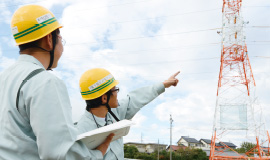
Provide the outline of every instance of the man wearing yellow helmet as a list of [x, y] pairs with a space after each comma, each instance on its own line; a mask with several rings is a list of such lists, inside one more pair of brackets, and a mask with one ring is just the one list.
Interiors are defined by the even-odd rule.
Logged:
[[0, 76], [0, 159], [12, 160], [63, 159], [75, 160], [88, 159], [102, 159], [113, 136], [109, 136], [106, 141], [95, 150], [88, 150], [86, 146], [81, 142], [76, 140], [77, 134], [77, 130], [73, 125], [71, 114], [71, 106], [66, 88], [63, 82], [55, 76], [45, 71], [56, 67], [63, 51], [63, 45], [61, 42], [62, 38], [58, 29], [62, 27], [58, 22], [52, 12], [43, 7], [36, 5], [27, 5], [18, 9], [13, 15], [11, 25], [13, 36], [20, 49], [20, 55], [18, 61], [6, 70]]
[[[144, 106], [150, 102], [154, 99], [166, 90], [164, 89], [173, 86], [177, 86], [179, 80], [175, 78], [180, 72], [176, 73], [162, 83], [158, 83], [152, 86], [140, 88], [129, 93], [127, 97], [123, 99], [118, 102], [117, 97], [117, 93], [119, 90], [119, 88], [115, 86], [120, 82], [116, 81], [109, 71], [101, 68], [95, 68], [85, 72], [80, 79], [80, 86], [82, 98], [87, 102], [86, 111], [82, 117], [77, 124], [78, 130], [82, 133], [107, 125], [109, 125], [117, 121], [125, 119], [130, 119]], [[124, 159], [123, 141], [122, 138], [109, 143], [110, 145], [103, 159], [110, 160], [120, 160]]]

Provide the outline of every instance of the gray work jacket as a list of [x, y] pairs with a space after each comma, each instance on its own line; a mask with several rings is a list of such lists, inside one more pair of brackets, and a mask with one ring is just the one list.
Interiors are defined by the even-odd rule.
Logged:
[[39, 160], [37, 159], [52, 160], [62, 159], [69, 160], [81, 160], [86, 159], [88, 160], [103, 159], [102, 153], [97, 150], [88, 150], [86, 146], [80, 141], [76, 142], [77, 130], [74, 126], [72, 120], [72, 113], [68, 93], [66, 87], [62, 81], [52, 74], [46, 71], [41, 72], [26, 83], [21, 90], [19, 104], [19, 113], [16, 107], [16, 100], [17, 92], [22, 81], [31, 71], [40, 68], [44, 68], [40, 62], [32, 56], [28, 55], [20, 55], [17, 62], [6, 70], [0, 75], [0, 160]]
[[[150, 102], [154, 99], [159, 95], [165, 91], [165, 87], [164, 87], [163, 83], [159, 83], [152, 86], [151, 86], [140, 88], [131, 92], [123, 99], [119, 101], [119, 106], [116, 108], [112, 108], [112, 110], [117, 117], [121, 120], [126, 119], [130, 119], [144, 106]], [[84, 133], [93, 130], [97, 128], [95, 121], [96, 120], [99, 126], [104, 126], [105, 123], [98, 118], [94, 119], [92, 114], [87, 111], [85, 111], [85, 113], [78, 122], [77, 127], [80, 133]], [[114, 141], [110, 143], [110, 145], [104, 157], [105, 160], [123, 160], [124, 158], [123, 142], [123, 138]], [[107, 124], [110, 124], [116, 122], [114, 118], [108, 113], [106, 116]]]

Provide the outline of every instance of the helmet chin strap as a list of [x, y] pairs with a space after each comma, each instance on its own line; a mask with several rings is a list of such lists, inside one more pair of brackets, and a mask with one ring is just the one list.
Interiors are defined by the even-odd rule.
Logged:
[[54, 60], [54, 52], [56, 44], [56, 37], [57, 39], [56, 31], [54, 31], [53, 30], [52, 35], [53, 49], [50, 51], [43, 48], [37, 45], [34, 46], [45, 51], [49, 52], [50, 54], [50, 62], [48, 68], [45, 70], [53, 70], [51, 68], [53, 64]]
[[111, 108], [108, 103], [109, 103], [111, 93], [110, 92], [107, 96], [107, 103], [105, 104], [108, 110], [108, 111], [114, 118], [117, 122], [120, 121], [116, 116], [111, 110]]
[[[107, 102], [104, 104], [101, 105], [105, 105], [107, 107], [108, 111], [113, 117], [117, 122], [120, 121], [116, 116], [111, 110], [111, 108], [109, 104], [108, 104], [110, 99], [111, 93], [110, 91], [107, 95]], [[86, 107], [88, 108], [85, 110], [90, 111], [91, 109], [92, 108], [97, 108], [100, 106], [92, 106], [89, 104], [88, 103]]]
[[34, 46], [45, 51], [50, 52], [50, 62], [48, 68], [45, 70], [53, 70], [51, 68], [53, 64], [54, 58], [54, 49], [51, 51], [45, 49], [39, 46]]
[[53, 48], [50, 52], [49, 50], [50, 54], [50, 62], [48, 67], [47, 70], [53, 70], [51, 68], [53, 64], [54, 60], [54, 52], [56, 44], [57, 34], [56, 36], [56, 31], [54, 31], [53, 33], [52, 31], [52, 36]]

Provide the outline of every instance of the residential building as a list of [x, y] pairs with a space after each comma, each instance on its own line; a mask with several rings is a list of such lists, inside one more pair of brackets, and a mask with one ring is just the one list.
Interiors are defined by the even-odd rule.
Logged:
[[224, 148], [228, 147], [227, 146], [233, 149], [236, 149], [237, 146], [230, 142], [219, 142], [220, 145]]
[[211, 147], [211, 140], [209, 139], [200, 139], [199, 142], [201, 142], [202, 145], [201, 146], [206, 149], [208, 148], [209, 150]]
[[178, 140], [177, 144], [180, 146], [192, 147], [197, 148], [201, 148], [202, 144], [202, 143], [198, 141], [194, 138], [189, 138], [189, 136], [180, 136], [182, 137]]
[[173, 145], [169, 145], [166, 150], [167, 151], [169, 152], [171, 147], [172, 151], [176, 151], [180, 149], [181, 148], [185, 149], [187, 147], [185, 146], [181, 146]]
[[[198, 142], [195, 138], [191, 138], [187, 136], [181, 136], [181, 137], [177, 143], [178, 145], [187, 146], [185, 147], [190, 147], [199, 148], [203, 150], [210, 150], [211, 146], [211, 140], [209, 139], [200, 139]], [[237, 146], [234, 144], [230, 142], [220, 142], [215, 144], [218, 148], [223, 149], [227, 148], [225, 147], [227, 146], [233, 149], [236, 149]]]

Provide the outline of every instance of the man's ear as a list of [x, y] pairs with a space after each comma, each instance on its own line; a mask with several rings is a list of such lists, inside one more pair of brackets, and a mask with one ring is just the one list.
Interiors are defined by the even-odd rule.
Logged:
[[44, 37], [46, 44], [46, 49], [48, 47], [49, 52], [51, 49], [52, 51], [53, 45], [52, 38], [52, 34], [51, 33], [49, 34]]
[[103, 96], [102, 94], [101, 101], [102, 99], [102, 104], [106, 104], [107, 102], [107, 95], [105, 93]]

